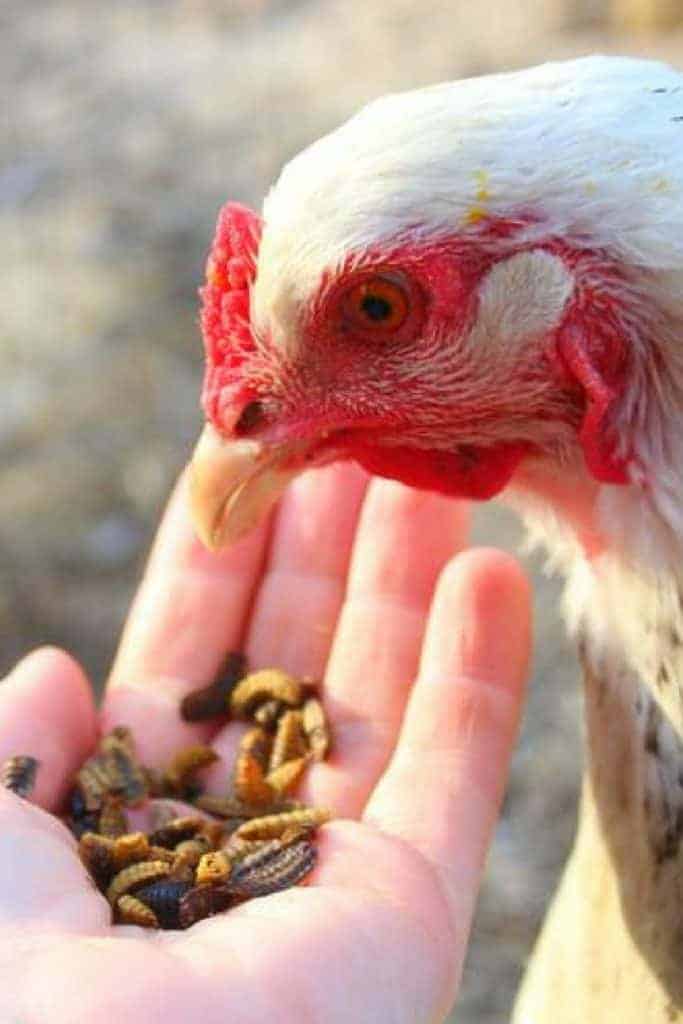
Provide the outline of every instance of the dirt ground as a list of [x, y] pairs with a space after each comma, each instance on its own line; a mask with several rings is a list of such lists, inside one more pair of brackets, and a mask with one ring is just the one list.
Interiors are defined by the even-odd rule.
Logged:
[[[196, 322], [196, 292], [217, 209], [228, 196], [256, 206], [285, 159], [381, 92], [598, 50], [659, 55], [683, 66], [683, 35], [643, 38], [610, 35], [602, 22], [600, 1], [523, 0], [471, 3], [399, 0], [232, 0], [30, 1], [0, 0], [0, 85], [4, 99], [0, 140], [0, 225], [3, 253], [0, 295], [0, 671], [37, 643], [54, 642], [73, 650], [100, 684], [105, 675], [159, 510], [199, 428], [198, 396], [202, 357]], [[539, 560], [527, 560], [537, 591], [537, 635], [533, 691], [485, 884], [456, 1018], [460, 1024], [496, 1024], [507, 1019], [511, 998], [572, 835], [580, 761], [580, 702], [575, 661], [561, 631], [557, 609], [559, 583], [543, 577]], [[492, 506], [479, 512], [476, 539], [516, 549], [521, 534], [512, 516]]]

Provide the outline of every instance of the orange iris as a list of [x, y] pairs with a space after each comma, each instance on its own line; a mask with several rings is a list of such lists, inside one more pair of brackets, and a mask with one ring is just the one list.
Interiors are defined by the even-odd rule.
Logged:
[[360, 282], [348, 291], [344, 301], [344, 313], [355, 326], [364, 330], [379, 333], [391, 333], [396, 331], [405, 321], [409, 311], [408, 297], [403, 287], [385, 276], [379, 275]]

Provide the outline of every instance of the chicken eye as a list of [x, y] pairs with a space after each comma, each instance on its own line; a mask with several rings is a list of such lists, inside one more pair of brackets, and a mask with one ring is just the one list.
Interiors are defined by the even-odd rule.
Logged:
[[389, 333], [397, 330], [405, 322], [409, 309], [408, 298], [405, 290], [401, 285], [383, 276], [375, 276], [355, 285], [346, 295], [343, 305], [345, 316], [354, 326], [377, 333]]

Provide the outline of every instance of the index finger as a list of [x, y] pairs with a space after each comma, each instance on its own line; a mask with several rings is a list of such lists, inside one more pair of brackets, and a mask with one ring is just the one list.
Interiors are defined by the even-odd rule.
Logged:
[[107, 686], [102, 711], [105, 730], [120, 724], [128, 725], [139, 740], [140, 753], [155, 762], [169, 758], [178, 746], [207, 739], [210, 727], [182, 722], [179, 713], [179, 701], [192, 689], [210, 682], [216, 675], [228, 650], [240, 647], [252, 599], [263, 562], [269, 527], [266, 522], [241, 542], [223, 552], [209, 553], [197, 538], [189, 514], [187, 469], [181, 476], [166, 509], [140, 588], [130, 611]]

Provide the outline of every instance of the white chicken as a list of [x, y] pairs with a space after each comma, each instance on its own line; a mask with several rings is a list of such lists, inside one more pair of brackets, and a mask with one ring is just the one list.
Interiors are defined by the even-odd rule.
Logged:
[[340, 458], [354, 458], [373, 472], [446, 493], [485, 499], [501, 493], [515, 503], [567, 576], [566, 613], [580, 644], [586, 679], [587, 761], [577, 842], [518, 1000], [517, 1024], [683, 1021], [683, 205], [683, 77], [667, 66], [638, 60], [596, 57], [455, 83], [379, 100], [291, 161], [264, 204], [263, 220], [238, 206], [224, 208], [209, 264], [202, 319], [208, 356], [204, 403], [208, 422], [194, 457], [194, 504], [199, 533], [211, 547], [227, 543], [249, 528], [301, 468]]

